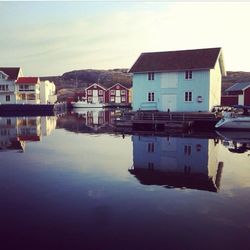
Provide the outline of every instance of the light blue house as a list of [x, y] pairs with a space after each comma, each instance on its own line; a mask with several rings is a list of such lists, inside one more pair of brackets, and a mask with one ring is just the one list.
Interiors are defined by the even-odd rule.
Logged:
[[156, 185], [176, 187], [184, 187], [194, 189], [198, 189], [216, 192], [219, 189], [220, 185], [221, 172], [223, 164], [218, 159], [218, 146], [213, 140], [207, 139], [168, 137], [140, 136], [134, 135], [132, 136], [133, 146], [133, 167], [129, 170], [131, 174], [135, 175], [142, 184], [149, 185]]
[[133, 73], [133, 91], [132, 104], [133, 110], [148, 110], [171, 111], [210, 111], [216, 105], [220, 105], [221, 97], [221, 86], [222, 76], [226, 75], [221, 48], [210, 48], [203, 49], [161, 52], [142, 53], [132, 67], [129, 72]]

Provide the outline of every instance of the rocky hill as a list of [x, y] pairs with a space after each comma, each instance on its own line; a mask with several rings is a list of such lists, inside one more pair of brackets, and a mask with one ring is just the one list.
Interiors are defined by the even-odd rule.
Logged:
[[[127, 73], [128, 69], [120, 69], [102, 70], [86, 69], [84, 70], [77, 70], [64, 73], [62, 76], [55, 76], [41, 77], [41, 80], [48, 80], [52, 81], [56, 84], [59, 100], [64, 100], [68, 97], [73, 97], [76, 92], [81, 92], [86, 87], [87, 87], [93, 83], [99, 83], [105, 87], [108, 88], [116, 83], [120, 83], [129, 88], [132, 86], [132, 74]], [[222, 94], [224, 90], [236, 82], [250, 82], [250, 72], [234, 71], [228, 71], [226, 77], [223, 77], [222, 84]]]

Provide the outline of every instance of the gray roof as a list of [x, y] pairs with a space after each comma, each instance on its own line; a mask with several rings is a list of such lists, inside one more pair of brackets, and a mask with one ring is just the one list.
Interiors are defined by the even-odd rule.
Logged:
[[244, 90], [249, 87], [250, 87], [250, 82], [238, 82], [240, 83], [236, 83], [230, 87], [225, 90], [226, 92], [233, 91], [240, 91]]

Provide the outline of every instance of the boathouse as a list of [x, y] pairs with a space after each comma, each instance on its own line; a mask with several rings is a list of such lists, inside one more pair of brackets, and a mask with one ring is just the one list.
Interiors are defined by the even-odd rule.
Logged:
[[230, 87], [225, 90], [226, 94], [225, 96], [222, 96], [222, 105], [228, 105], [226, 106], [235, 105], [250, 105], [250, 82], [241, 82], [233, 84], [231, 87]]
[[129, 89], [122, 85], [123, 84], [118, 83], [114, 85], [107, 89], [106, 94], [106, 99], [108, 103], [114, 103], [121, 104], [119, 103], [125, 104], [129, 104]]
[[97, 103], [97, 102], [101, 103], [105, 103], [107, 101], [105, 100], [106, 94], [106, 87], [105, 89], [102, 85], [95, 83], [91, 85], [85, 89], [85, 96], [88, 103]]
[[214, 106], [220, 105], [221, 99], [221, 78], [226, 75], [223, 61], [222, 48], [209, 48], [205, 49], [201, 49], [174, 51], [142, 53], [128, 72], [133, 73], [133, 91], [132, 104], [133, 110], [148, 110], [193, 112], [198, 111], [211, 111]]

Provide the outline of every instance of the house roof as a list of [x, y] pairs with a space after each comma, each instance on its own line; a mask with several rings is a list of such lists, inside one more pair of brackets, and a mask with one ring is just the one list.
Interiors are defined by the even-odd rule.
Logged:
[[113, 88], [118, 85], [126, 89], [129, 89], [123, 85], [119, 83], [117, 83], [113, 85], [106, 90], [109, 90]]
[[20, 69], [20, 67], [0, 67], [0, 71], [1, 71], [8, 75], [9, 76], [8, 80], [16, 80], [18, 77]]
[[95, 83], [92, 84], [86, 88], [84, 89], [87, 90], [92, 87], [95, 86], [97, 86], [103, 89], [104, 90], [106, 90], [106, 88], [99, 84]]
[[[207, 69], [211, 69], [215, 67], [216, 62], [219, 58], [221, 54], [221, 48], [207, 48], [205, 49], [186, 50], [174, 51], [156, 52], [142, 53], [134, 64], [129, 71], [131, 73], [138, 73], [154, 71], [156, 72], [165, 71], [175, 71], [190, 70]], [[224, 74], [224, 67], [225, 66], [221, 65], [221, 70]], [[220, 63], [223, 64], [222, 59]]]
[[19, 77], [16, 82], [18, 84], [37, 84], [39, 82], [39, 78], [37, 77]]
[[230, 87], [225, 90], [225, 92], [234, 91], [242, 91], [249, 87], [250, 87], [250, 82], [238, 82], [240, 83], [236, 83]]

